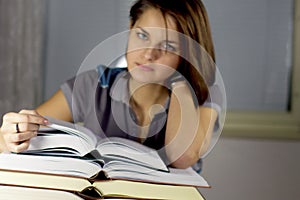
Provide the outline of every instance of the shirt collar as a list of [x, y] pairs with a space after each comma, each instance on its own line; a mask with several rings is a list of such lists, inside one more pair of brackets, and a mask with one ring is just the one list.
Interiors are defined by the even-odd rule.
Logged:
[[[113, 100], [119, 102], [126, 104], [128, 107], [130, 98], [129, 93], [129, 82], [130, 74], [127, 70], [118, 74], [110, 90], [110, 95]], [[169, 106], [170, 100], [170, 96], [168, 96], [165, 102], [164, 107], [164, 108], [166, 111]], [[157, 114], [163, 112], [165, 111], [162, 111]]]
[[129, 106], [129, 88], [128, 84], [130, 76], [129, 72], [126, 69], [126, 71], [119, 73], [116, 78], [110, 90], [110, 95], [113, 100], [128, 104]]

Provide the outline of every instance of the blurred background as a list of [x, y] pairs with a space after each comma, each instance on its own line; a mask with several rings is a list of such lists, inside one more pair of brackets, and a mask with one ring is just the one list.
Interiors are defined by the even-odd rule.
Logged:
[[[299, 87], [296, 83], [299, 78], [299, 59], [295, 56], [299, 49], [299, 0], [203, 0], [209, 14], [216, 51], [217, 65], [222, 75], [227, 95], [227, 118], [223, 133], [214, 149], [204, 160], [204, 168], [202, 174], [212, 185], [212, 189], [200, 189], [207, 200], [227, 199], [234, 200], [266, 200], [299, 199], [300, 193], [300, 131]], [[74, 76], [85, 58], [95, 46], [115, 34], [128, 30], [128, 12], [133, 0], [0, 0], [0, 115], [10, 111], [18, 111], [23, 108], [32, 109], [51, 96], [64, 81]]]

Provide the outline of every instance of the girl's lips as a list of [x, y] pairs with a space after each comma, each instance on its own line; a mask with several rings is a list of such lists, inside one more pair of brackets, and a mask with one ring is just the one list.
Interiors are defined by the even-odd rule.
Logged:
[[146, 65], [138, 64], [137, 67], [142, 70], [145, 71], [152, 71], [155, 70], [151, 67]]

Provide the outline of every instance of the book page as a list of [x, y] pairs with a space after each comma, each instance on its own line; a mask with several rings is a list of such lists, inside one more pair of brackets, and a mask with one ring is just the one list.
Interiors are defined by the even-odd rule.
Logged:
[[163, 161], [158, 154], [157, 151], [148, 147], [133, 141], [127, 139], [114, 137], [110, 137], [100, 141], [97, 146], [98, 152], [105, 158], [109, 160], [117, 160], [122, 161], [126, 163], [129, 163], [138, 165], [152, 169], [160, 170], [164, 171], [168, 171], [168, 169]]
[[165, 199], [180, 200], [187, 199], [200, 200], [204, 200], [204, 199], [197, 189], [193, 187], [168, 185], [154, 184], [145, 183], [139, 182], [124, 181], [116, 180], [112, 180], [114, 181], [96, 182], [93, 184], [97, 189], [101, 191], [102, 195], [105, 197], [125, 197], [141, 199]]
[[81, 159], [64, 157], [42, 156], [33, 155], [13, 154], [0, 154], [0, 169], [13, 170], [19, 171], [36, 172], [54, 174], [59, 174], [63, 175], [76, 176], [86, 178], [90, 178], [94, 176], [102, 170], [101, 165], [90, 161]]
[[51, 200], [57, 199], [70, 200], [84, 200], [78, 196], [74, 194], [69, 192], [53, 190], [41, 189], [28, 188], [24, 187], [4, 186], [0, 186], [0, 191], [1, 197], [0, 195], [0, 200]]
[[27, 150], [22, 153], [30, 153], [42, 155], [46, 155], [67, 156], [83, 156], [90, 152], [94, 148], [91, 146], [86, 142], [80, 138], [76, 136], [65, 134], [67, 133], [54, 132], [50, 132], [48, 133], [38, 133], [38, 136], [35, 137], [31, 139], [30, 144], [28, 150]]
[[50, 124], [46, 126], [65, 132], [68, 133], [72, 135], [75, 135], [81, 138], [95, 148], [98, 140], [96, 136], [93, 132], [86, 128], [78, 124], [76, 124], [64, 121], [47, 116], [45, 117], [48, 119], [49, 123]]
[[182, 185], [187, 185], [197, 187], [210, 187], [206, 180], [199, 174], [195, 172], [192, 168], [183, 169], [169, 168], [169, 172], [160, 171], [147, 168], [137, 165], [116, 161], [112, 161], [103, 166], [105, 171], [111, 179], [118, 179], [138, 181], [167, 184]]
[[[97, 137], [88, 129], [80, 125], [75, 124], [60, 120], [49, 117], [45, 117], [49, 120], [48, 128], [43, 128], [38, 132], [38, 136], [31, 139], [30, 145], [28, 149], [25, 153], [29, 153], [49, 155], [66, 156], [83, 156], [89, 153], [95, 149], [97, 142]], [[52, 131], [56, 129], [58, 131]]]

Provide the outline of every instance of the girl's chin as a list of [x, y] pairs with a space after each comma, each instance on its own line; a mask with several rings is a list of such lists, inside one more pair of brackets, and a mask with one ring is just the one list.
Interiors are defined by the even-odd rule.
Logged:
[[155, 84], [163, 82], [163, 79], [160, 79], [156, 77], [152, 77], [148, 75], [144, 75], [139, 73], [131, 73], [131, 77], [136, 81], [140, 83], [157, 83]]

